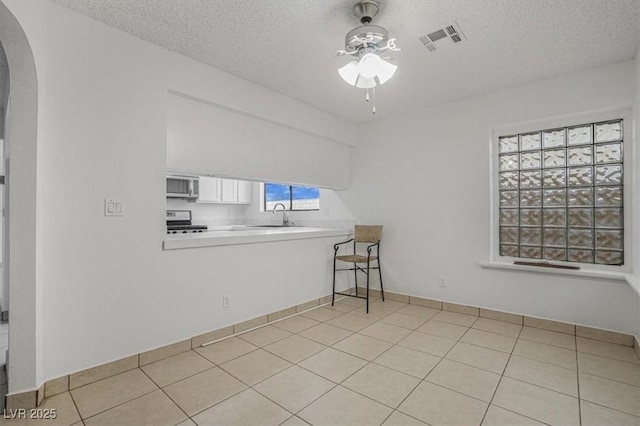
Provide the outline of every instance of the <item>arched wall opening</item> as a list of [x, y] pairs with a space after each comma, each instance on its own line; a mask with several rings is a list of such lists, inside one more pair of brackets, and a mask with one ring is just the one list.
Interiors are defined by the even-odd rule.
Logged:
[[[0, 2], [0, 41], [5, 51], [9, 70], [10, 90], [6, 115], [5, 142], [8, 146], [10, 154], [9, 167], [6, 171], [8, 185], [13, 189], [9, 193], [6, 218], [8, 223], [5, 248], [8, 252], [8, 265], [2, 265], [8, 268], [10, 310], [9, 352], [7, 373], [9, 386], [9, 396], [36, 389], [42, 380], [42, 366], [41, 321], [38, 282], [38, 239], [39, 231], [37, 225], [37, 117], [38, 105], [36, 72], [33, 54], [25, 33], [16, 18], [4, 3]], [[35, 392], [33, 392], [34, 400], [20, 402], [25, 406], [35, 405]]]

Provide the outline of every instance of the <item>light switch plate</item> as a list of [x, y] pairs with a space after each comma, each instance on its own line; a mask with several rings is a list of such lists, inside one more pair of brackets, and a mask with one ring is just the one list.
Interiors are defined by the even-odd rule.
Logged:
[[111, 199], [104, 199], [104, 216], [124, 216], [124, 205], [123, 201], [119, 200]]

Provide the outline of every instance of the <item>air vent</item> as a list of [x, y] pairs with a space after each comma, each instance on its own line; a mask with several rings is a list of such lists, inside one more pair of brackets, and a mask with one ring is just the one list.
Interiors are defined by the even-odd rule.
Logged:
[[432, 42], [431, 41], [427, 36], [422, 36], [420, 37], [419, 38], [420, 42], [431, 52], [435, 51], [436, 49]]
[[437, 41], [443, 38], [447, 37], [447, 35], [444, 30], [440, 30], [436, 31], [427, 35], [428, 38], [433, 42]]
[[[454, 23], [443, 28], [419, 37], [419, 41], [426, 47], [429, 52], [435, 51], [436, 47], [435, 43], [438, 42], [438, 49], [448, 44], [456, 44], [461, 42], [466, 39], [458, 24]], [[449, 39], [453, 43], [448, 43], [445, 41], [439, 41], [443, 39]]]

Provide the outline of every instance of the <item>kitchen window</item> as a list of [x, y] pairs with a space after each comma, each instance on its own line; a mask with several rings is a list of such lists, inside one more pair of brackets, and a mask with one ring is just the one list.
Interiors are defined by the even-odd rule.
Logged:
[[623, 204], [624, 166], [623, 155], [624, 135], [622, 118], [599, 122], [592, 122], [564, 127], [545, 128], [538, 131], [504, 134], [497, 137], [498, 201], [498, 240], [499, 254], [506, 257], [610, 265], [624, 265], [624, 221]]
[[297, 211], [319, 210], [320, 198], [320, 192], [318, 187], [296, 186], [272, 183], [264, 183], [263, 187], [264, 211], [272, 211], [274, 207], [277, 203], [282, 203], [286, 208], [286, 210]]

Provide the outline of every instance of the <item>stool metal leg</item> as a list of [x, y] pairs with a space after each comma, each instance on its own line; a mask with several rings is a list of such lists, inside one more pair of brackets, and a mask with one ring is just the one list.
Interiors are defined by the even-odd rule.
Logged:
[[357, 263], [354, 263], [354, 273], [355, 291], [355, 295], [358, 296], [358, 292], [357, 275]]
[[369, 281], [370, 263], [368, 259], [367, 262], [367, 277], [366, 304], [366, 312], [368, 315], [369, 311]]
[[333, 266], [333, 285], [332, 302], [332, 306], [334, 306], [335, 298], [336, 279], [336, 259], [334, 255]]
[[378, 267], [380, 280], [381, 294], [383, 303], [384, 301], [384, 294], [382, 278], [381, 268], [379, 258], [378, 259]]

